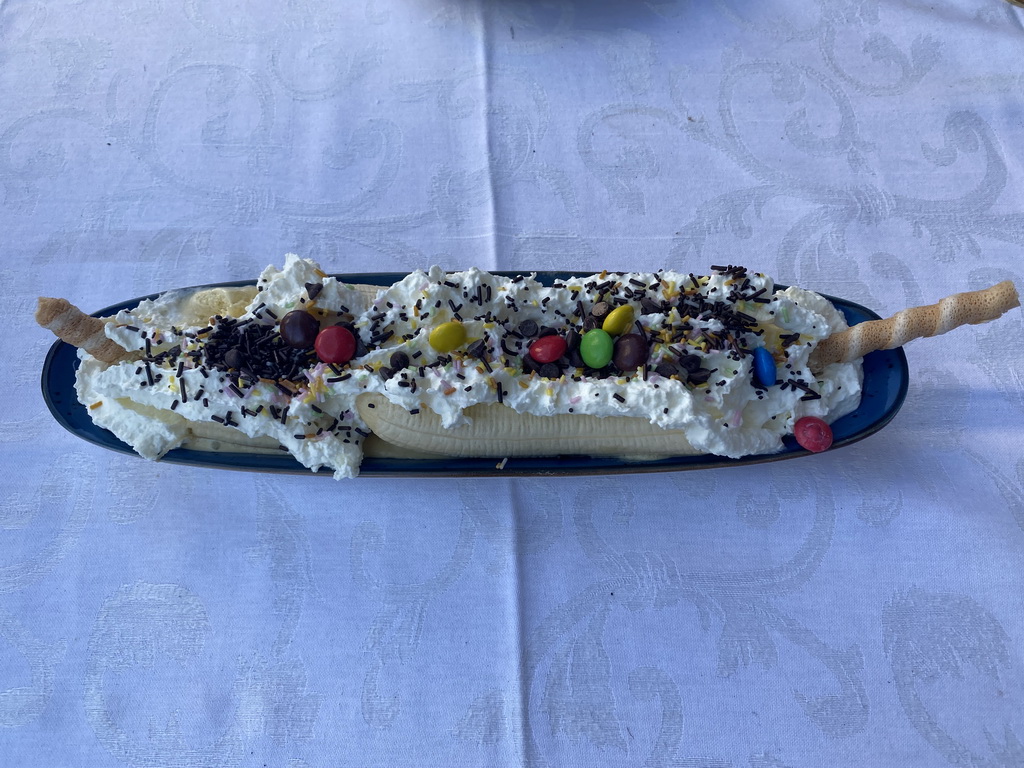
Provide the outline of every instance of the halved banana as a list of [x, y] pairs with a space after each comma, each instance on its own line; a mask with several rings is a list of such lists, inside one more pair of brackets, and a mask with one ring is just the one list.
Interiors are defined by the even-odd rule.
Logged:
[[[215, 423], [188, 421], [189, 433], [182, 446], [198, 451], [276, 455], [281, 455], [282, 451], [277, 440], [271, 437], [249, 437], [238, 430]], [[402, 448], [390, 444], [371, 434], [362, 444], [364, 456], [375, 458], [418, 459], [440, 459], [443, 455]]]
[[692, 447], [683, 430], [665, 430], [640, 418], [619, 416], [602, 417], [572, 414], [545, 416], [517, 412], [505, 405], [494, 403], [472, 405], [465, 412], [472, 420], [471, 424], [451, 429], [442, 428], [440, 416], [428, 410], [413, 414], [378, 393], [364, 393], [357, 398], [357, 410], [373, 433], [388, 443], [407, 449], [442, 454], [453, 457], [523, 457], [574, 454], [621, 457], [639, 460], [670, 456], [697, 455], [704, 452]]

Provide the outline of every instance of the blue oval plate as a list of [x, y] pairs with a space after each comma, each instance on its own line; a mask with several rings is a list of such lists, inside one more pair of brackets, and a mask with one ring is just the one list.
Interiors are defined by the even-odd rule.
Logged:
[[[510, 459], [499, 470], [495, 458], [426, 460], [366, 458], [361, 465], [360, 477], [436, 477], [543, 476], [659, 472], [746, 465], [812, 455], [787, 436], [782, 452], [733, 459], [712, 455], [687, 456], [637, 462], [611, 458], [576, 455]], [[902, 349], [872, 352], [864, 357], [864, 383], [862, 401], [858, 409], [832, 424], [834, 439], [832, 450], [860, 441], [888, 425], [903, 404], [908, 389], [909, 369]], [[74, 384], [78, 361], [76, 348], [58, 340], [49, 350], [44, 363], [41, 380], [43, 398], [55, 419], [72, 434], [104, 448], [137, 456], [131, 447], [91, 421], [86, 408], [76, 398]], [[168, 452], [161, 461], [213, 468], [299, 474], [313, 474], [287, 454], [276, 455], [211, 452], [180, 448]], [[845, 316], [850, 326], [880, 317], [857, 303], [826, 296]], [[334, 275], [343, 282], [386, 286], [406, 277], [398, 272]], [[93, 314], [97, 317], [109, 316], [158, 295], [154, 294], [113, 305]], [[540, 272], [536, 278], [546, 285], [573, 276], [567, 272]], [[248, 286], [256, 282], [251, 280], [196, 286], [200, 288]], [[332, 473], [323, 469], [317, 475], [331, 477]], [[495, 272], [512, 278], [516, 272]]]

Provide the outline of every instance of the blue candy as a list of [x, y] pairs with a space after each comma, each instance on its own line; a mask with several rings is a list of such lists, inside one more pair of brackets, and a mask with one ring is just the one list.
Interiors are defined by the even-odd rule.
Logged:
[[762, 347], [758, 347], [753, 350], [753, 370], [755, 383], [759, 386], [765, 388], [775, 385], [777, 378], [777, 370], [775, 362], [768, 350]]

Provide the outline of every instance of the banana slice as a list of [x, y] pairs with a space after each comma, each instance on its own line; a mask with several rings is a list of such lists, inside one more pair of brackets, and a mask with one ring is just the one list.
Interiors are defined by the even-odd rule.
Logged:
[[376, 436], [403, 449], [442, 454], [452, 457], [527, 457], [578, 454], [645, 460], [669, 456], [697, 455], [702, 453], [690, 444], [684, 431], [662, 429], [642, 419], [619, 416], [601, 417], [571, 414], [543, 416], [517, 412], [507, 406], [494, 403], [473, 405], [465, 410], [473, 423], [458, 428], [444, 429], [439, 416], [427, 410], [412, 414], [380, 394], [366, 393], [357, 397], [357, 407], [360, 415]]
[[257, 293], [256, 285], [230, 288], [214, 288], [197, 291], [184, 302], [181, 308], [182, 319], [178, 324], [184, 327], [204, 325], [213, 315], [240, 317]]

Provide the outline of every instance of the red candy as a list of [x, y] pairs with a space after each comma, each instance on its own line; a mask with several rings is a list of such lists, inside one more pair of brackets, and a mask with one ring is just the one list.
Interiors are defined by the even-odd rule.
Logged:
[[799, 445], [812, 452], [821, 452], [827, 450], [833, 442], [833, 434], [828, 424], [817, 417], [806, 416], [799, 419], [794, 426], [794, 436]]
[[567, 350], [567, 343], [565, 339], [557, 335], [549, 335], [537, 339], [529, 346], [529, 355], [537, 362], [543, 364], [555, 362], [565, 354]]
[[333, 326], [324, 329], [317, 335], [314, 346], [318, 357], [322, 362], [338, 364], [347, 362], [354, 357], [356, 348], [356, 341], [352, 333], [346, 328], [339, 326]]

